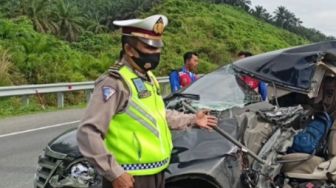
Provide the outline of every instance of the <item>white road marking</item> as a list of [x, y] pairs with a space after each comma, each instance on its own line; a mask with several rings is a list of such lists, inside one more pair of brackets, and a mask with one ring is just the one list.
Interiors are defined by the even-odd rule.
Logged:
[[72, 124], [79, 123], [80, 121], [78, 120], [76, 121], [68, 122], [52, 125], [42, 127], [33, 129], [31, 129], [23, 131], [14, 132], [6, 134], [0, 135], [0, 138], [16, 135], [32, 132], [46, 129], [59, 127]]

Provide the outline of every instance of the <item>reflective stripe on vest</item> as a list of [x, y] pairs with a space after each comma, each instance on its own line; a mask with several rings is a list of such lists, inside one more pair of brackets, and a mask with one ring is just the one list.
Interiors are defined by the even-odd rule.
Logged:
[[151, 82], [144, 81], [145, 86], [150, 95], [143, 98], [139, 98], [138, 92], [133, 82], [134, 79], [139, 79], [137, 75], [131, 70], [127, 66], [123, 66], [119, 71], [121, 76], [127, 85], [130, 92], [130, 97], [124, 112], [116, 114], [111, 120], [110, 122], [108, 131], [105, 137], [105, 143], [106, 147], [116, 159], [119, 164], [129, 173], [133, 175], [149, 175], [158, 173], [165, 169], [168, 166], [172, 149], [171, 134], [166, 121], [165, 106], [161, 96], [160, 97], [158, 82], [152, 73], [148, 72]]
[[129, 105], [133, 107], [140, 112], [147, 118], [150, 120], [151, 120], [152, 123], [156, 125], [157, 122], [156, 121], [154, 117], [153, 117], [149, 114], [142, 108], [137, 104], [135, 103], [131, 100], [128, 101]]

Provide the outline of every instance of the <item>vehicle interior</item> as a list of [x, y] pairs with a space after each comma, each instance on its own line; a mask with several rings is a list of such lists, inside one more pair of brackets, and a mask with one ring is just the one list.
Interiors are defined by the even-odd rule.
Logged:
[[[281, 167], [279, 172], [273, 180], [276, 180], [275, 184], [288, 187], [305, 187], [310, 185], [316, 187], [334, 187], [336, 180], [336, 157], [335, 152], [336, 144], [335, 140], [336, 136], [335, 128], [336, 128], [335, 124], [331, 119], [330, 127], [326, 128], [325, 132], [319, 142], [319, 146], [312, 153], [308, 153], [295, 151], [290, 151], [291, 147], [294, 147], [296, 139], [300, 133], [309, 132], [309, 127], [313, 124], [311, 123], [318, 120], [319, 113], [327, 112], [333, 120], [334, 119], [335, 111], [334, 106], [336, 105], [335, 100], [334, 88], [336, 87], [336, 79], [333, 73], [327, 72], [324, 77], [319, 89], [318, 95], [316, 97], [310, 98], [305, 94], [293, 92], [287, 92], [273, 87], [269, 88], [270, 95], [277, 93], [279, 94], [277, 98], [269, 95], [270, 103], [281, 108], [282, 107], [289, 107], [298, 105], [302, 106], [303, 111], [301, 117], [292, 123], [295, 134], [292, 139], [294, 140], [291, 146], [283, 153], [283, 151], [278, 151], [277, 162], [281, 163]], [[324, 125], [321, 124], [320, 127]]]

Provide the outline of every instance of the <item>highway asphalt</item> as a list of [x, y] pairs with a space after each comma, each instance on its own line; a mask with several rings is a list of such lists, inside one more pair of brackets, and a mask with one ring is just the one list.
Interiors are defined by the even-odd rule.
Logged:
[[3, 119], [0, 119], [0, 188], [24, 188], [33, 187], [33, 181], [39, 155], [50, 140], [61, 133], [73, 127], [78, 127], [78, 122], [82, 116], [84, 111], [83, 109], [73, 109], [71, 110], [62, 110], [55, 112], [41, 113]]

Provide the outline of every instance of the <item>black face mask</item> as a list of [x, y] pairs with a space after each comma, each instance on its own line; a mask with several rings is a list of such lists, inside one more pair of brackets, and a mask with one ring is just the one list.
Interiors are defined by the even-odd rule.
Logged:
[[142, 69], [145, 71], [151, 70], [156, 68], [158, 66], [160, 59], [160, 53], [157, 53], [149, 54], [141, 52], [137, 49], [134, 46], [133, 48], [138, 52], [139, 56], [140, 57], [132, 57], [133, 61]]

